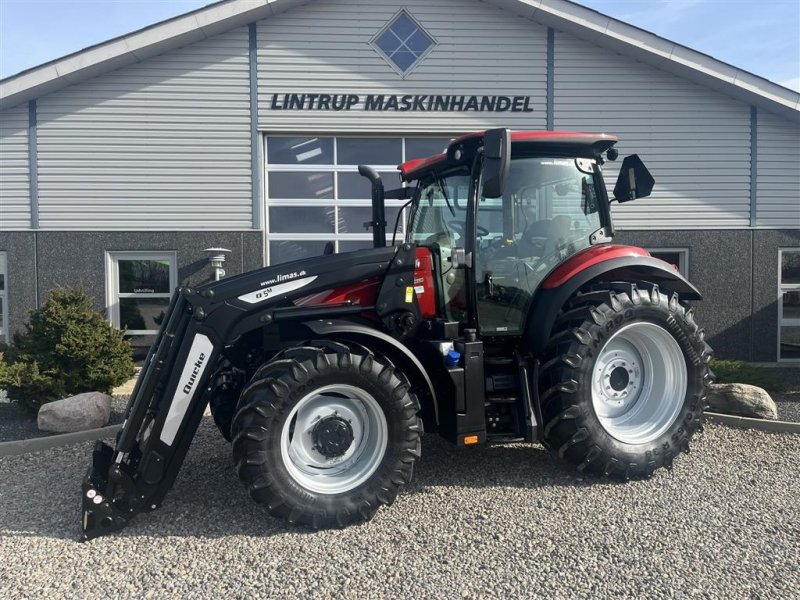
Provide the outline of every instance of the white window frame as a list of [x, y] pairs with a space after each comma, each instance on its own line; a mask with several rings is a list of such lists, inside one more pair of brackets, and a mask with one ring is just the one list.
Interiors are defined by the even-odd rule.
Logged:
[[7, 252], [0, 250], [0, 274], [3, 274], [4, 285], [0, 292], [0, 307], [2, 310], [2, 322], [0, 322], [0, 341], [4, 341], [8, 342], [10, 338], [10, 333], [8, 303], [8, 292], [9, 286], [8, 269]]
[[791, 248], [779, 248], [778, 255], [778, 301], [777, 305], [778, 309], [777, 342], [777, 361], [783, 363], [788, 363], [795, 364], [800, 363], [800, 358], [781, 358], [781, 329], [785, 326], [795, 326], [800, 327], [800, 318], [784, 318], [783, 313], [783, 293], [789, 291], [800, 291], [800, 283], [788, 283], [784, 284], [782, 281], [782, 265], [784, 252], [795, 253], [800, 254], [800, 248], [795, 247]]
[[[119, 298], [171, 298], [173, 290], [177, 287], [177, 253], [173, 251], [106, 251], [106, 297], [107, 317], [113, 326], [120, 330], [121, 326], [120, 321]], [[170, 275], [169, 292], [165, 293], [140, 294], [119, 292], [119, 273], [118, 264], [119, 260], [170, 260]], [[127, 330], [124, 334], [125, 336], [142, 335], [156, 335], [158, 330]]]
[[688, 278], [689, 268], [689, 248], [685, 247], [647, 247], [646, 250], [652, 254], [655, 253], [677, 253], [679, 256], [678, 270], [683, 276]]
[[[334, 233], [274, 233], [269, 228], [269, 209], [273, 207], [296, 207], [333, 206], [337, 208], [358, 208], [371, 207], [371, 200], [338, 200], [338, 182], [337, 173], [357, 173], [357, 165], [338, 165], [338, 138], [400, 138], [402, 151], [401, 163], [411, 158], [423, 157], [406, 157], [406, 138], [439, 138], [452, 139], [455, 135], [446, 133], [425, 134], [412, 133], [384, 132], [367, 135], [361, 135], [343, 132], [301, 132], [270, 131], [262, 133], [263, 155], [262, 166], [264, 170], [263, 185], [263, 199], [264, 265], [271, 265], [269, 242], [274, 241], [333, 241], [335, 245], [335, 252], [339, 253], [339, 241], [372, 241], [372, 232], [356, 233], [339, 233], [339, 218], [334, 219]], [[334, 200], [321, 200], [271, 199], [268, 194], [270, 172], [333, 172]], [[273, 165], [268, 162], [268, 146], [270, 137], [308, 137], [331, 138], [333, 142], [333, 164], [277, 164]], [[397, 172], [398, 164], [386, 165], [370, 164], [378, 172]], [[401, 215], [397, 238], [401, 241], [405, 239], [406, 210]], [[386, 200], [385, 207], [401, 207], [408, 201], [404, 200]], [[394, 232], [394, 223], [387, 222], [387, 243], [391, 243], [391, 237]], [[390, 189], [395, 187], [394, 181], [385, 186]]]

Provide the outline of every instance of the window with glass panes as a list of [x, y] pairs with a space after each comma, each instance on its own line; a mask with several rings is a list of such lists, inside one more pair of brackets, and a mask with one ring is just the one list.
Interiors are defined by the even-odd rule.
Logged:
[[779, 251], [779, 279], [778, 302], [779, 319], [778, 328], [778, 359], [782, 361], [800, 361], [800, 248], [793, 249], [783, 249]]
[[7, 271], [7, 256], [5, 252], [0, 252], [0, 341], [8, 341], [9, 337], [7, 318], [7, 314], [8, 310], [7, 306]]
[[688, 248], [647, 248], [648, 252], [654, 257], [664, 261], [676, 267], [679, 272], [685, 277], [688, 277]]
[[109, 252], [108, 257], [108, 297], [109, 317], [115, 327], [125, 330], [124, 334], [132, 344], [134, 351], [134, 359], [138, 362], [143, 361], [165, 316], [172, 292], [177, 285], [176, 253], [150, 252]]
[[[328, 241], [334, 243], [336, 253], [371, 247], [372, 233], [363, 224], [371, 220], [371, 187], [369, 181], [357, 173], [358, 164], [366, 164], [376, 168], [381, 175], [387, 190], [400, 187], [397, 165], [409, 159], [426, 157], [440, 153], [447, 147], [450, 137], [376, 137], [267, 135], [265, 139], [267, 208], [266, 212], [267, 264], [275, 264], [322, 254]], [[402, 241], [406, 217], [401, 212], [404, 200], [386, 200], [387, 242], [391, 243], [397, 221], [397, 241]]]

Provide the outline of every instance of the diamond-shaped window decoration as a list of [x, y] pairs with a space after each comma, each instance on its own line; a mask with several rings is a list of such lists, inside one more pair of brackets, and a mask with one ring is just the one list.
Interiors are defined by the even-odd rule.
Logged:
[[403, 76], [410, 72], [437, 43], [407, 12], [402, 10], [370, 41], [374, 48]]

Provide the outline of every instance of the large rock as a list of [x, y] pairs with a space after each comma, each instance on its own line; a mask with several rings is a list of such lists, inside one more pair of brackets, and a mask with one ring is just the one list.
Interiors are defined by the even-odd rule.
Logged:
[[779, 416], [776, 405], [768, 393], [762, 388], [746, 384], [732, 383], [730, 384], [712, 384], [707, 397], [710, 411], [733, 415], [756, 418], [776, 420]]
[[111, 413], [111, 396], [98, 392], [87, 392], [45, 404], [39, 409], [37, 421], [38, 427], [41, 431], [62, 432], [73, 432], [97, 428], [106, 425], [109, 421]]

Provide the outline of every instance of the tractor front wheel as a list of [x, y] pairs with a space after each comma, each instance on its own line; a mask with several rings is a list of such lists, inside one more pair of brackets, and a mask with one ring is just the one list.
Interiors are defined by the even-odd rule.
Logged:
[[711, 378], [708, 366], [711, 351], [693, 317], [693, 313], [674, 294], [667, 296], [654, 284], [614, 284], [576, 295], [563, 309], [556, 323], [541, 372], [540, 385], [545, 444], [562, 458], [582, 471], [624, 479], [649, 477], [658, 467], [672, 467], [673, 458], [681, 452], [688, 452], [690, 438], [701, 425], [707, 387]]
[[259, 369], [243, 392], [232, 425], [233, 453], [239, 476], [255, 501], [268, 507], [271, 513], [295, 524], [307, 524], [317, 528], [342, 527], [371, 519], [381, 505], [392, 503], [401, 488], [411, 480], [414, 464], [420, 455], [421, 421], [417, 415], [420, 407], [404, 376], [385, 359], [360, 346], [350, 346], [328, 341], [318, 341], [285, 350]]

